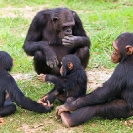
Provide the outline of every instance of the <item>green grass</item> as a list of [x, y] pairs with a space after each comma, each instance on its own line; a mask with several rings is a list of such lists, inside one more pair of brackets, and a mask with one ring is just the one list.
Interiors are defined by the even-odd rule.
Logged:
[[[91, 40], [91, 50], [90, 48], [91, 55], [88, 67], [90, 69], [95, 67], [100, 68], [110, 69], [116, 67], [110, 60], [110, 56], [112, 49], [112, 43], [118, 35], [125, 31], [132, 32], [133, 30], [133, 0], [110, 0], [110, 2], [106, 2], [105, 0], [72, 0], [74, 1], [66, 0], [50, 0], [52, 1], [44, 0], [1, 0], [0, 3], [0, 49], [8, 52], [14, 59], [14, 67], [11, 73], [19, 73], [24, 74], [29, 73], [36, 75], [34, 71], [32, 58], [28, 57], [24, 52], [22, 48], [26, 34], [32, 19], [34, 16], [40, 9], [53, 8], [58, 6], [63, 7], [67, 7], [77, 12], [81, 19], [84, 27], [87, 33]], [[63, 132], [70, 132], [77, 133], [81, 132], [94, 133], [98, 132], [107, 133], [113, 132], [116, 133], [128, 133], [133, 131], [132, 125], [126, 124], [125, 123], [129, 119], [123, 120], [109, 120], [98, 118], [94, 118], [86, 123], [74, 128], [66, 128], [62, 127], [61, 122], [55, 119], [55, 109], [50, 113], [41, 115], [36, 113], [25, 110], [18, 107], [16, 113], [8, 117], [4, 118], [5, 123], [6, 122], [5, 126], [0, 124], [0, 133], [9, 133], [24, 132], [23, 124], [27, 124], [29, 127], [29, 129], [38, 130], [34, 132]], [[36, 78], [32, 78], [28, 80], [17, 80], [17, 83], [26, 96], [32, 98], [33, 100], [37, 100], [46, 93], [52, 88], [51, 84], [37, 82]], [[45, 125], [36, 128], [33, 126], [41, 124]], [[54, 104], [56, 106], [60, 104], [57, 100]]]

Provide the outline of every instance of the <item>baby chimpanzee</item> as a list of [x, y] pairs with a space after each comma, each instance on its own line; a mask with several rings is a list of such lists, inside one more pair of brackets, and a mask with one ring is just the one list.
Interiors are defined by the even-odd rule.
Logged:
[[81, 65], [80, 59], [76, 56], [71, 54], [69, 55], [64, 56], [61, 63], [62, 65], [60, 69], [60, 72], [61, 76], [56, 76], [48, 74], [45, 75], [43, 74], [38, 75], [38, 79], [43, 82], [46, 81], [50, 82], [54, 84], [54, 88], [42, 98], [37, 102], [44, 104], [47, 100], [50, 101], [50, 103], [53, 103], [55, 99], [57, 99], [64, 103], [64, 102], [71, 101], [86, 94], [87, 84], [87, 77], [85, 72], [82, 66]]

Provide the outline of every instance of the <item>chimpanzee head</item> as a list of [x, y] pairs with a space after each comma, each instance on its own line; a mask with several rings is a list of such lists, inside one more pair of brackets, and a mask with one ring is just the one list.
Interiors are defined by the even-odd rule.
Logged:
[[6, 52], [4, 51], [0, 51], [0, 69], [5, 69], [6, 71], [10, 71], [13, 65], [13, 60], [10, 55]]
[[62, 76], [66, 76], [73, 72], [75, 72], [77, 70], [81, 69], [82, 66], [81, 65], [80, 59], [76, 56], [72, 54], [70, 54], [65, 56], [64, 56], [62, 60], [62, 65], [60, 69], [60, 72]]
[[130, 33], [127, 32], [120, 34], [113, 43], [113, 46], [114, 50], [111, 56], [111, 59], [113, 63], [117, 63], [122, 61], [124, 59], [130, 55], [132, 55], [133, 51], [133, 33]]
[[53, 26], [59, 36], [60, 39], [61, 37], [61, 39], [65, 37], [63, 36], [67, 36], [72, 35], [72, 28], [75, 24], [74, 17], [74, 13], [68, 9], [66, 8], [55, 8], [57, 9], [53, 9], [52, 12], [52, 16], [51, 16], [52, 18]]

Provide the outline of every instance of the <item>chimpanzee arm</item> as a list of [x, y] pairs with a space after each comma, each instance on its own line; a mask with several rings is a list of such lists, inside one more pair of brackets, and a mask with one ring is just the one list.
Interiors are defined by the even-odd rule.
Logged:
[[56, 54], [52, 46], [50, 46], [50, 44], [49, 40], [44, 37], [44, 33], [48, 35], [46, 27], [47, 25], [48, 14], [44, 12], [48, 12], [44, 10], [39, 12], [38, 12], [36, 16], [34, 18], [31, 24], [26, 37], [23, 47], [24, 51], [29, 55], [32, 56], [36, 55], [34, 54], [39, 52], [37, 51], [41, 51], [42, 55], [39, 54], [38, 56], [43, 56], [43, 57], [46, 61], [47, 65], [51, 67], [52, 68], [54, 66], [58, 65], [57, 55]]
[[[81, 97], [72, 102], [66, 103], [63, 105], [62, 105], [65, 110], [69, 111], [79, 109], [77, 108], [86, 107], [84, 106], [99, 104], [110, 101], [118, 96], [121, 90], [122, 86], [124, 86], [126, 81], [127, 80], [123, 77], [126, 77], [126, 73], [124, 73], [123, 69], [122, 65], [119, 64], [116, 68], [114, 72], [110, 78], [110, 79], [106, 81], [103, 85], [103, 87], [98, 87], [97, 89], [83, 97]], [[120, 73], [122, 69], [123, 72], [121, 73]]]
[[46, 20], [45, 16], [44, 16], [42, 11], [38, 13], [34, 18], [35, 19], [33, 19], [27, 34], [23, 47], [25, 51], [28, 55], [34, 56], [34, 53], [37, 51], [41, 51], [43, 54], [44, 50], [44, 46], [49, 44], [48, 41], [41, 41], [42, 39], [42, 34], [44, 29], [46, 25]]
[[87, 36], [82, 24], [82, 23], [78, 15], [75, 13], [74, 17], [75, 21], [75, 26], [73, 28], [73, 35], [78, 37], [76, 40], [76, 47], [78, 45], [82, 47], [85, 46], [91, 47], [90, 46], [90, 40], [88, 36]]
[[72, 32], [73, 36], [67, 37], [69, 36], [63, 37], [65, 38], [61, 41], [63, 41], [63, 45], [65, 45], [69, 47], [81, 47], [88, 46], [88, 48], [90, 48], [90, 44], [91, 44], [89, 37], [87, 36], [82, 24], [82, 23], [79, 17], [76, 13], [76, 12], [73, 11], [74, 16], [75, 24], [72, 29]]
[[46, 74], [46, 76], [45, 81], [53, 83], [53, 84], [58, 86], [59, 87], [63, 87], [65, 83], [65, 79], [63, 77], [53, 76], [55, 75]]
[[50, 112], [52, 108], [51, 106], [43, 106], [43, 105], [31, 100], [31, 99], [25, 97], [24, 95], [18, 87], [15, 81], [11, 75], [10, 77], [6, 77], [8, 78], [4, 81], [6, 82], [5, 85], [10, 96], [12, 100], [14, 100], [18, 106], [20, 106], [25, 109], [36, 112], [43, 113]]

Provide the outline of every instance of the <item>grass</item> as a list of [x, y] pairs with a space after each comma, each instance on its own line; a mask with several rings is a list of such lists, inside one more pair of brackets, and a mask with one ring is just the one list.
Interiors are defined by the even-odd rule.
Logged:
[[[53, 8], [59, 6], [63, 7], [67, 7], [77, 12], [81, 19], [88, 36], [90, 37], [92, 45], [90, 50], [91, 54], [91, 57], [88, 65], [88, 69], [104, 67], [106, 69], [110, 69], [116, 67], [110, 60], [110, 56], [112, 49], [112, 43], [119, 34], [126, 31], [131, 32], [133, 31], [133, 4], [132, 0], [113, 0], [109, 2], [105, 2], [105, 0], [72, 0], [74, 1], [66, 0], [51, 0], [50, 2], [46, 0], [1, 0], [0, 3], [0, 49], [6, 51], [11, 54], [14, 59], [14, 66], [13, 70], [11, 74], [17, 73], [25, 74], [29, 73], [35, 75], [34, 70], [32, 63], [32, 58], [27, 56], [24, 52], [22, 48], [27, 31], [32, 19], [37, 12], [42, 9], [49, 8]], [[97, 132], [108, 133], [112, 132], [117, 133], [127, 133], [132, 132], [132, 124], [129, 120], [133, 117], [125, 120], [108, 120], [99, 118], [95, 118], [77, 127], [71, 128], [66, 128], [62, 127], [61, 122], [55, 119], [55, 108], [51, 113], [45, 114], [39, 114], [22, 109], [18, 106], [16, 113], [8, 117], [4, 118], [6, 125], [0, 124], [0, 132], [4, 133], [29, 132], [33, 131], [36, 132], [71, 132], [76, 133], [80, 132], [95, 133]], [[28, 80], [17, 80], [17, 83], [26, 96], [30, 97], [34, 100], [37, 100], [46, 93], [52, 88], [52, 84], [43, 83], [39, 83], [35, 78], [31, 78]], [[60, 104], [57, 100], [55, 103], [55, 107]], [[28, 127], [25, 126], [28, 125]]]

